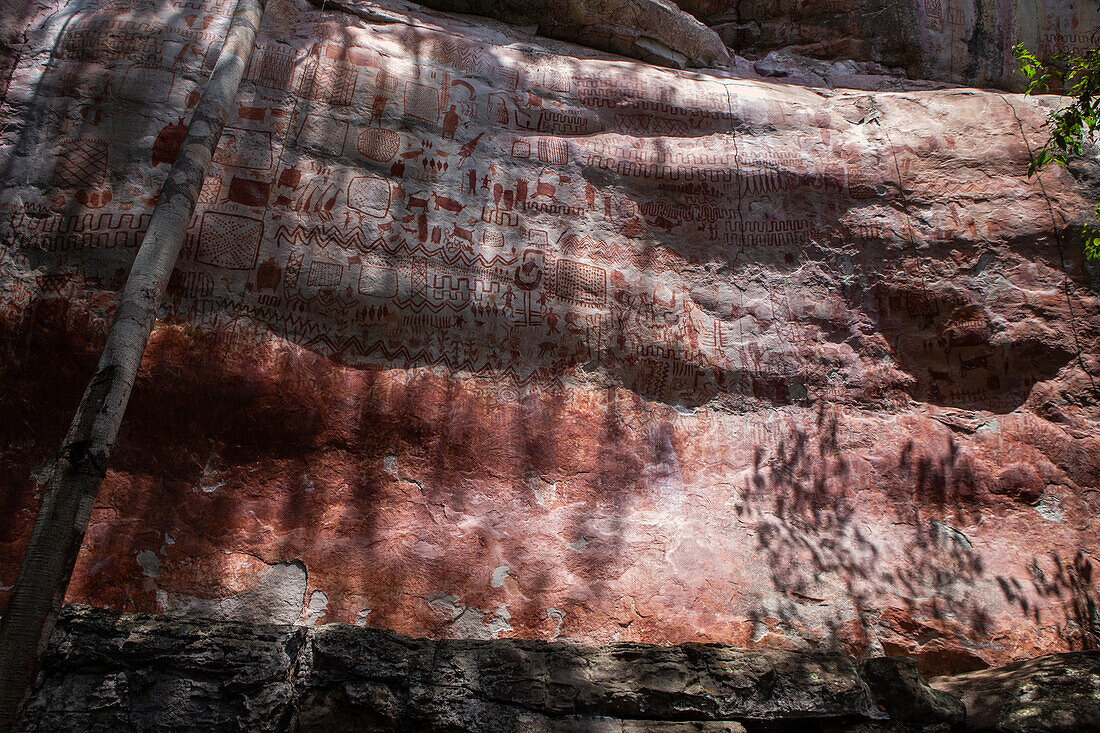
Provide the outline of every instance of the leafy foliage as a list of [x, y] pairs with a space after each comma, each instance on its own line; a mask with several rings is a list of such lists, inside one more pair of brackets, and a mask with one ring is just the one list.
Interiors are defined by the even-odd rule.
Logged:
[[1070, 157], [1083, 155], [1082, 146], [1091, 139], [1100, 123], [1100, 49], [1090, 49], [1079, 55], [1058, 55], [1049, 62], [1043, 62], [1021, 44], [1013, 48], [1018, 65], [1028, 80], [1027, 94], [1039, 93], [1050, 90], [1052, 82], [1057, 81], [1073, 100], [1071, 104], [1051, 115], [1051, 132], [1048, 141], [1031, 162], [1029, 173], [1033, 173], [1054, 162], [1065, 166]]
[[[1048, 63], [1043, 61], [1019, 43], [1013, 50], [1018, 65], [1028, 82], [1027, 95], [1050, 91], [1054, 81], [1058, 83], [1067, 95], [1073, 99], [1072, 103], [1050, 115], [1050, 135], [1045, 145], [1033, 155], [1028, 172], [1030, 176], [1051, 163], [1066, 166], [1070, 158], [1085, 154], [1084, 146], [1093, 140], [1100, 123], [1100, 49], [1089, 49], [1080, 54], [1063, 54], [1054, 56]], [[1088, 223], [1083, 230], [1085, 254], [1090, 261], [1100, 259], [1100, 226]], [[1100, 205], [1095, 212], [1100, 220]]]

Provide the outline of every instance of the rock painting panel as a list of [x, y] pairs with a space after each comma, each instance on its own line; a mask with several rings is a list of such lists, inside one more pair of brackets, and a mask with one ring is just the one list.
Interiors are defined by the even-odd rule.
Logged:
[[[968, 665], [1063, 649], [1088, 637], [1075, 611], [1095, 595], [1075, 551], [1096, 545], [1097, 432], [1089, 380], [1097, 365], [1095, 294], [1079, 259], [1056, 265], [1050, 242], [1090, 216], [1096, 193], [1059, 170], [1027, 179], [1027, 146], [1040, 143], [1046, 110], [1027, 98], [970, 90], [931, 91], [881, 71], [860, 75], [865, 89], [813, 90], [739, 65], [725, 71], [674, 71], [507, 32], [479, 21], [380, 3], [410, 22], [365, 24], [345, 12], [274, 1], [200, 198], [147, 360], [155, 390], [141, 386], [77, 575], [72, 599], [163, 612], [172, 598], [239, 598], [266, 566], [304, 563], [308, 598], [327, 599], [301, 618], [368, 622], [417, 635], [507, 634], [528, 637], [878, 649]], [[28, 53], [13, 67], [0, 150], [0, 342], [15, 354], [1, 394], [30, 409], [26, 425], [0, 424], [0, 498], [16, 509], [0, 557], [16, 558], [36, 501], [25, 490], [70, 410], [38, 376], [60, 371], [75, 385], [99, 342], [227, 19], [229, 3], [195, 0], [106, 12], [106, 4], [82, 0], [28, 28], [29, 47], [56, 49], [44, 66]], [[950, 3], [926, 3], [929, 33], [955, 27]], [[788, 20], [769, 42], [778, 48], [811, 33]], [[137, 106], [150, 117], [143, 139], [127, 116]], [[13, 578], [11, 562], [0, 564], [0, 587]], [[832, 2], [812, 19], [849, 8]], [[250, 557], [247, 572], [224, 558]]]

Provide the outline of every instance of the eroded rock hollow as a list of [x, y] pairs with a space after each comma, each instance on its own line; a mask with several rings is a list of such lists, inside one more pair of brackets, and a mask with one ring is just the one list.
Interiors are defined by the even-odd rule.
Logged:
[[[1097, 12], [1068, 2], [968, 3], [701, 3], [643, 16], [648, 3], [567, 3], [569, 11], [515, 3], [501, 21], [388, 0], [268, 0], [260, 42], [204, 186], [68, 596], [110, 609], [280, 623], [348, 622], [434, 638], [684, 642], [918, 657], [924, 674], [958, 672], [1096, 644], [1100, 487], [1096, 281], [1078, 239], [1098, 200], [1095, 160], [1026, 175], [1056, 97], [1020, 97], [1009, 50], [1020, 39], [1047, 53], [1079, 47]], [[0, 601], [12, 583], [41, 498], [37, 488], [95, 363], [122, 283], [233, 9], [230, 0], [78, 0], [8, 9], [0, 140], [0, 370]], [[493, 3], [441, 4], [458, 12], [492, 12]]]

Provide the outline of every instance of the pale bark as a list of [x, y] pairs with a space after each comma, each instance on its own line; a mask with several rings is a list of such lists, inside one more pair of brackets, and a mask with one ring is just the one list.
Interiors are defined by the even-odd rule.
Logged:
[[101, 358], [52, 467], [45, 497], [0, 627], [0, 732], [16, 728], [22, 707], [30, 693], [65, 594], [149, 336], [184, 238], [202, 182], [251, 56], [265, 0], [239, 0], [219, 58], [198, 102], [180, 152], [161, 190], [148, 227], [119, 300], [118, 309]]

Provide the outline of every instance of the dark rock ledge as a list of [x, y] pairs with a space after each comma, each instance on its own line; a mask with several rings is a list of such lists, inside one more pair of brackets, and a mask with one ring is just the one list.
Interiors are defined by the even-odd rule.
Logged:
[[1076, 652], [934, 681], [935, 690], [920, 679], [913, 662], [898, 658], [871, 659], [861, 665], [844, 654], [735, 649], [719, 645], [686, 644], [670, 647], [625, 643], [597, 647], [525, 641], [431, 641], [341, 624], [318, 627], [269, 626], [117, 613], [83, 607], [67, 608], [58, 624], [39, 685], [23, 723], [26, 731], [478, 731], [717, 732], [790, 731], [1100, 731], [1100, 652]]

